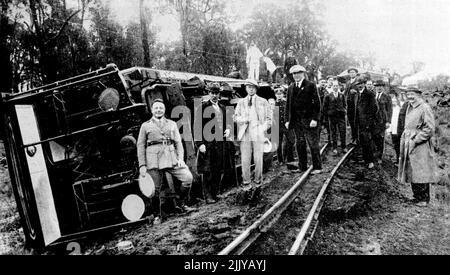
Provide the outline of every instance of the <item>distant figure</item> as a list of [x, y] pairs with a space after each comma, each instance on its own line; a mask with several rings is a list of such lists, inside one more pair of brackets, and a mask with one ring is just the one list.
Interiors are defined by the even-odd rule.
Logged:
[[323, 79], [320, 79], [317, 87], [321, 104], [321, 114], [319, 126], [319, 135], [320, 135], [322, 131], [322, 126], [326, 130], [328, 138], [328, 141], [331, 145], [331, 132], [329, 128], [329, 125], [327, 115], [324, 111], [323, 109], [325, 96], [332, 92], [332, 89], [328, 89], [327, 87], [328, 85], [327, 80]]
[[[276, 89], [276, 101], [275, 105], [279, 108], [279, 145], [277, 149], [278, 162], [283, 165], [285, 161], [290, 162], [294, 161], [293, 150], [295, 139], [292, 132], [290, 134], [285, 125], [285, 120], [286, 104], [285, 93], [283, 88]], [[285, 141], [285, 146], [283, 146], [283, 141]]]
[[374, 82], [371, 80], [367, 80], [366, 85], [366, 89], [371, 92], [374, 93], [375, 93], [375, 89]]
[[291, 67], [298, 64], [297, 60], [295, 58], [292, 50], [288, 50], [286, 59], [285, 60], [284, 67], [285, 79], [285, 83], [289, 86], [293, 81], [294, 83], [294, 79], [291, 73], [290, 72]]
[[253, 42], [252, 42], [247, 52], [247, 55], [246, 62], [249, 69], [248, 74], [248, 78], [254, 80], [259, 81], [260, 66], [260, 62], [263, 55], [261, 51], [257, 48], [255, 43]]
[[350, 80], [346, 82], [345, 93], [348, 108], [347, 112], [348, 122], [351, 128], [352, 139], [351, 143], [355, 145], [358, 144], [358, 139], [359, 139], [357, 130], [355, 126], [356, 119], [355, 121], [356, 92], [351, 92], [357, 90], [356, 83], [356, 82], [358, 71], [356, 68], [351, 68], [346, 72], [348, 72], [350, 76]]
[[339, 90], [339, 85], [338, 81], [334, 81], [332, 89], [333, 89], [333, 92], [326, 95], [324, 99], [323, 110], [324, 115], [326, 115], [328, 124], [331, 131], [333, 152], [336, 156], [338, 154], [337, 147], [337, 137], [339, 132], [342, 151], [343, 153], [347, 153], [346, 144], [346, 130], [345, 119], [347, 108], [345, 97]]
[[[359, 135], [359, 138], [364, 160], [369, 169], [374, 168], [374, 164], [373, 139], [373, 132], [377, 121], [377, 117], [378, 107], [376, 101], [375, 95], [371, 92], [367, 90], [365, 86], [366, 82], [365, 78], [359, 78], [355, 83], [358, 90], [355, 95], [356, 104], [354, 108], [355, 110], [355, 124], [354, 126], [356, 131]], [[352, 102], [349, 104], [353, 104]]]
[[[406, 105], [403, 105], [396, 94], [392, 94], [392, 117], [390, 125], [388, 131], [391, 135], [391, 139], [393, 144], [394, 149], [396, 153], [396, 159], [395, 164], [398, 165], [399, 158], [400, 152], [400, 138], [403, 131], [403, 128], [400, 127], [400, 125], [404, 125], [404, 120], [406, 112]], [[400, 121], [402, 118], [403, 122], [401, 123]], [[403, 115], [400, 115], [402, 111]]]
[[386, 130], [390, 128], [390, 124], [392, 119], [392, 100], [389, 95], [384, 92], [385, 84], [383, 81], [377, 81], [374, 86], [375, 88], [375, 93], [378, 106], [378, 121], [375, 128], [374, 137], [374, 142], [376, 150], [376, 155], [378, 159], [378, 163], [382, 163], [383, 153], [385, 145], [385, 136]]
[[240, 70], [237, 69], [236, 66], [233, 65], [231, 71], [227, 76], [227, 77], [232, 78], [238, 79], [242, 79], [242, 75], [240, 71]]
[[434, 116], [431, 108], [421, 97], [421, 91], [417, 88], [410, 87], [407, 91], [408, 104], [405, 121], [405, 128], [401, 138], [400, 147], [400, 158], [398, 174], [398, 179], [400, 183], [411, 183], [415, 204], [420, 207], [427, 206], [430, 200], [430, 183], [436, 183], [436, 168], [434, 147], [432, 144], [431, 139], [434, 134], [435, 124]]

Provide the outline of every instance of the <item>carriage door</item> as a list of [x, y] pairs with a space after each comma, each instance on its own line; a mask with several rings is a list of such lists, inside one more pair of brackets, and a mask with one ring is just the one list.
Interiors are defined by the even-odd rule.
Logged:
[[26, 157], [34, 194], [45, 245], [49, 244], [61, 237], [60, 229], [54, 202], [47, 169], [41, 144], [36, 144], [41, 141], [34, 109], [32, 105], [15, 105], [19, 126], [23, 142], [24, 145], [35, 144], [30, 146], [24, 147]]

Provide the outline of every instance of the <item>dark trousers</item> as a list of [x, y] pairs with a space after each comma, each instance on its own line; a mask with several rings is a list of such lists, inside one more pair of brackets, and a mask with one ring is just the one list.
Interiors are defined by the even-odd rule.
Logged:
[[369, 128], [371, 127], [366, 127], [362, 129], [359, 129], [359, 137], [361, 148], [362, 148], [363, 158], [366, 164], [373, 163], [374, 161], [373, 148], [373, 144], [372, 129]]
[[223, 175], [222, 171], [218, 170], [212, 170], [207, 172], [203, 172], [203, 180], [204, 184], [203, 187], [206, 197], [206, 198], [213, 199], [217, 199], [217, 196], [219, 192], [219, 186]]
[[383, 154], [384, 146], [385, 133], [384, 131], [381, 133], [374, 133], [373, 137], [373, 141], [375, 146], [375, 154], [377, 157], [377, 158], [381, 159]]
[[335, 116], [337, 117], [329, 117], [328, 120], [329, 130], [330, 128], [333, 149], [337, 149], [337, 145], [338, 133], [339, 133], [341, 144], [341, 148], [344, 149], [346, 148], [346, 133], [345, 116], [343, 117]]
[[[322, 125], [323, 125], [326, 132], [327, 133], [328, 143], [332, 144], [332, 136], [328, 118], [324, 118], [322, 115], [320, 124], [321, 126], [319, 130], [319, 136], [321, 135], [322, 131]], [[345, 124], [345, 117], [344, 119], [344, 126]]]
[[322, 169], [320, 154], [319, 139], [319, 130], [317, 128], [313, 128], [309, 127], [311, 120], [302, 119], [299, 121], [295, 121], [293, 127], [294, 132], [295, 132], [297, 153], [299, 160], [299, 169], [303, 171], [307, 171], [307, 149], [306, 144], [308, 143], [311, 152], [311, 156], [314, 170], [318, 169]]
[[394, 149], [396, 153], [396, 156], [397, 162], [398, 164], [400, 153], [400, 137], [401, 136], [397, 135], [392, 134], [391, 136]]
[[[290, 162], [294, 161], [294, 154], [293, 149], [294, 151], [295, 136], [294, 131], [290, 130], [287, 130], [283, 125], [283, 129], [280, 129], [279, 134], [279, 144], [277, 150], [277, 154], [279, 162]], [[283, 145], [283, 141], [284, 139], [285, 143]]]
[[420, 202], [424, 201], [428, 203], [430, 200], [430, 184], [428, 183], [411, 183], [412, 190], [413, 192], [413, 196], [416, 200]]
[[358, 135], [358, 131], [357, 126], [355, 122], [355, 117], [354, 112], [355, 112], [354, 108], [350, 108], [350, 106], [354, 105], [354, 100], [348, 100], [347, 102], [347, 106], [349, 106], [347, 114], [348, 122], [350, 126], [351, 130], [352, 141], [357, 141], [359, 137]]

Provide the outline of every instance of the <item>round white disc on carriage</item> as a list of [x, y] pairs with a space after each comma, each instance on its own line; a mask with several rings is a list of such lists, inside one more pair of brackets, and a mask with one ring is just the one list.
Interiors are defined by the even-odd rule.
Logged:
[[144, 202], [139, 196], [132, 194], [130, 195], [129, 195], [123, 200], [121, 209], [124, 216], [130, 221], [136, 221], [140, 219], [143, 215], [145, 210], [145, 206]]

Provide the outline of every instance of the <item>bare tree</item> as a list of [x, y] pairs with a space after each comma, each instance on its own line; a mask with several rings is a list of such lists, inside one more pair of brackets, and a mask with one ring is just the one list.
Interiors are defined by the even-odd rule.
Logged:
[[144, 6], [143, 4], [144, 0], [140, 0], [140, 6], [139, 4], [140, 14], [140, 21], [142, 36], [142, 43], [144, 55], [144, 66], [149, 67], [151, 67], [150, 51], [149, 47], [148, 30], [148, 23], [146, 19], [146, 15], [144, 11]]

